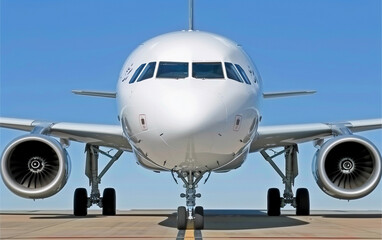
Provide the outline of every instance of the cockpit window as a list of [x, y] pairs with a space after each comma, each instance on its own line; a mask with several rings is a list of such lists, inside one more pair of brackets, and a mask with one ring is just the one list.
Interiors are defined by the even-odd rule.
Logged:
[[247, 84], [251, 85], [251, 83], [244, 70], [240, 65], [236, 64], [235, 65], [237, 68], [240, 74], [244, 80]]
[[223, 69], [222, 67], [222, 63], [218, 62], [214, 63], [216, 62], [209, 63], [203, 62], [205, 63], [192, 63], [192, 76], [193, 78], [210, 79], [224, 79]]
[[182, 62], [160, 62], [159, 65], [157, 75], [156, 77], [159, 78], [176, 78], [174, 79], [184, 78], [188, 77], [188, 63]]
[[243, 82], [239, 75], [239, 74], [232, 63], [229, 63], [225, 62], [225, 66], [227, 74], [227, 76], [228, 78], [239, 82]]
[[151, 62], [147, 64], [147, 65], [144, 69], [142, 73], [138, 79], [137, 82], [139, 82], [153, 77], [156, 64], [156, 62]]
[[139, 75], [146, 64], [143, 64], [139, 66], [133, 75], [129, 82], [130, 84], [135, 82], [135, 81]]

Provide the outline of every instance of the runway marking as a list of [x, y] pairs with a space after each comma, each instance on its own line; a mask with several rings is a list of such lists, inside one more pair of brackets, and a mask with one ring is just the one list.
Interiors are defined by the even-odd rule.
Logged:
[[195, 239], [194, 236], [194, 229], [187, 229], [185, 233], [184, 239], [186, 240]]
[[202, 240], [202, 234], [200, 230], [188, 229], [186, 230], [179, 230], [176, 240], [193, 240], [191, 239], [198, 240]]

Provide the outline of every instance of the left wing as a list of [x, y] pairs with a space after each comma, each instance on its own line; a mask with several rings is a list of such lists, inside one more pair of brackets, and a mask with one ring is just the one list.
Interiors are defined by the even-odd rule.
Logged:
[[88, 124], [78, 123], [72, 123], [60, 122], [56, 123], [52, 122], [45, 122], [26, 119], [4, 118], [0, 118], [0, 127], [32, 132], [36, 129], [40, 129], [43, 128], [44, 134], [63, 139], [68, 140], [92, 144], [93, 145], [109, 147], [132, 152], [132, 147], [124, 136], [121, 126], [117, 125]]
[[337, 135], [346, 134], [350, 134], [353, 132], [358, 132], [382, 128], [382, 119], [370, 119], [366, 120], [358, 120], [345, 122], [331, 123], [318, 123], [306, 124], [286, 125], [264, 126], [259, 126], [258, 131], [258, 137], [251, 143], [250, 152], [255, 152], [264, 149], [292, 145], [312, 141], [319, 141], [324, 138]]

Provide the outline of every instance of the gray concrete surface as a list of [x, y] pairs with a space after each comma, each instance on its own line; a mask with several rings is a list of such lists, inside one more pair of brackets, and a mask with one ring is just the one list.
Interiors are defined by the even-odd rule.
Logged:
[[74, 217], [70, 211], [0, 211], [0, 239], [7, 239], [382, 239], [382, 213], [377, 211], [312, 211], [311, 216], [295, 217], [293, 211], [282, 211], [282, 217], [268, 217], [264, 211], [258, 210], [205, 210], [205, 229], [200, 231], [192, 229], [191, 223], [188, 230], [182, 231], [176, 230], [176, 215], [174, 210], [131, 210], [129, 211], [118, 211], [117, 216], [107, 217], [102, 216], [100, 211], [89, 211], [88, 217]]

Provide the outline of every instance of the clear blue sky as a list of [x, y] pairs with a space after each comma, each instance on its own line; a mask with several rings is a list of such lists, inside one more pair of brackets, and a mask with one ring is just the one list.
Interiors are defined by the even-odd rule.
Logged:
[[[279, 0], [231, 0], [209, 1], [195, 0], [195, 27], [200, 30], [221, 34], [241, 44], [255, 62], [263, 78], [265, 91], [277, 91], [306, 89], [319, 91], [313, 96], [264, 101], [264, 125], [340, 121], [353, 119], [382, 118], [381, 45], [381, 0], [358, 1], [314, 0], [289, 1]], [[188, 0], [182, 0], [113, 0], [88, 0], [42, 1], [1, 0], [1, 43], [0, 108], [1, 116], [55, 121], [118, 124], [116, 103], [112, 100], [77, 96], [70, 93], [72, 89], [114, 90], [122, 64], [132, 50], [142, 42], [159, 34], [188, 28]], [[271, 187], [283, 187], [281, 180], [259, 153], [250, 154], [245, 164], [239, 169], [226, 174], [212, 174], [208, 183], [198, 187], [203, 197], [196, 202], [208, 209], [217, 208], [265, 209], [267, 189]], [[137, 166], [133, 154], [125, 153], [103, 179], [101, 188], [116, 187], [118, 209], [153, 208], [175, 208], [186, 203], [178, 195], [183, 192], [182, 186], [174, 183], [170, 174], [166, 173], [157, 174]], [[0, 210], [11, 209], [71, 209], [74, 188], [88, 186], [88, 181], [84, 174], [84, 144], [72, 143], [68, 151], [72, 160], [72, 172], [66, 187], [56, 195], [47, 199], [35, 201], [23, 199], [13, 195], [0, 180]], [[299, 175], [296, 180], [296, 187], [310, 188], [312, 209], [382, 209], [382, 185], [364, 199], [347, 202], [329, 197], [318, 188], [311, 172], [311, 164], [315, 149], [311, 143], [300, 145]], [[25, 133], [1, 129], [0, 151], [14, 138]], [[382, 150], [382, 130], [361, 134], [371, 140]], [[276, 160], [282, 166], [282, 158]], [[101, 159], [103, 165], [107, 159]]]

